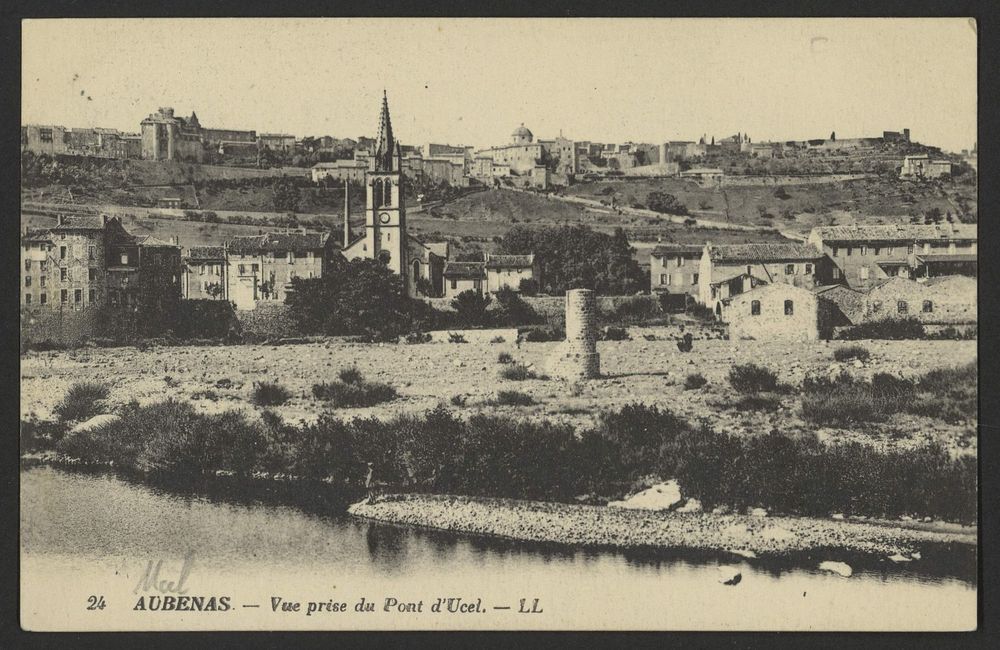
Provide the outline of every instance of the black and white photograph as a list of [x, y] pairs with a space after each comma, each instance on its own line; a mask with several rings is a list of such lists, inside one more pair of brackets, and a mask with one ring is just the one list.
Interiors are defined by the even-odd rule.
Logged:
[[20, 626], [26, 631], [561, 630], [658, 631], [974, 631], [979, 619], [979, 469], [977, 20], [971, 18], [240, 18], [28, 18], [21, 23], [19, 275], [20, 376], [19, 501]]

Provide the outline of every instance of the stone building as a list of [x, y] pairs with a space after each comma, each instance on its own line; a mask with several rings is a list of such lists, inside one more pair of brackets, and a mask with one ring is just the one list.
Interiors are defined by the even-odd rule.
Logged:
[[[148, 323], [166, 323], [181, 297], [181, 273], [180, 248], [175, 241], [168, 242], [145, 236], [133, 236], [124, 229], [119, 218], [110, 218], [106, 215], [64, 215], [52, 229], [25, 235], [21, 245], [22, 335], [35, 340], [74, 340], [105, 335], [105, 329], [127, 321], [134, 323], [135, 315], [142, 315]], [[99, 312], [113, 320], [94, 318]]]
[[452, 299], [464, 292], [470, 290], [482, 294], [486, 279], [485, 262], [462, 262], [448, 261], [444, 267], [443, 274], [445, 284], [444, 293], [445, 298]]
[[814, 247], [803, 244], [766, 243], [713, 246], [710, 242], [705, 246], [699, 263], [698, 302], [718, 310], [720, 301], [753, 288], [759, 284], [783, 283], [809, 289], [817, 285], [816, 270], [822, 256]]
[[803, 287], [778, 282], [760, 285], [753, 289], [722, 301], [721, 320], [729, 324], [730, 339], [735, 340], [743, 339], [805, 341], [829, 338], [832, 327], [831, 306], [817, 294]]
[[[476, 152], [474, 158], [475, 162], [474, 167], [475, 175], [481, 178], [491, 178], [499, 175], [497, 170], [503, 169], [514, 175], [530, 176], [534, 168], [543, 163], [546, 157], [559, 157], [558, 173], [576, 173], [578, 159], [574, 142], [561, 137], [550, 141], [536, 141], [531, 131], [522, 124], [514, 130], [511, 136], [511, 144], [494, 147]], [[484, 162], [480, 162], [475, 159], [489, 159], [493, 163], [490, 167]]]
[[844, 285], [837, 284], [817, 286], [813, 290], [817, 296], [826, 301], [832, 305], [832, 326], [846, 326], [858, 324], [864, 321], [866, 309], [866, 296], [863, 292], [852, 289]]
[[703, 252], [703, 247], [697, 245], [668, 244], [656, 246], [651, 253], [650, 262], [650, 287], [653, 292], [675, 297], [676, 307], [681, 309], [685, 306], [688, 297], [697, 298], [699, 291], [700, 260]]
[[495, 293], [504, 287], [520, 292], [521, 281], [536, 279], [535, 255], [531, 254], [527, 255], [500, 255], [487, 253], [485, 257], [486, 290], [491, 293]]
[[26, 125], [21, 127], [21, 150], [41, 154], [55, 155], [68, 153], [70, 141], [70, 131], [63, 126], [53, 125]]
[[865, 303], [865, 320], [915, 318], [926, 324], [968, 324], [977, 322], [977, 283], [975, 279], [962, 276], [946, 276], [928, 279], [925, 283], [898, 277], [889, 278], [882, 281], [867, 292]]
[[936, 159], [932, 159], [926, 154], [911, 155], [904, 158], [900, 171], [900, 178], [933, 178], [950, 177], [952, 173], [952, 164], [949, 160]]
[[865, 290], [890, 277], [921, 278], [957, 274], [975, 276], [977, 272], [977, 232], [975, 224], [946, 224], [936, 225], [909, 224], [905, 225], [840, 226], [816, 227], [811, 231], [808, 241], [825, 256], [819, 279], [822, 284], [845, 283], [854, 289]]
[[186, 299], [207, 299], [228, 300], [228, 278], [227, 274], [228, 266], [226, 250], [224, 246], [196, 246], [189, 249], [183, 259], [183, 271], [182, 296]]
[[245, 310], [254, 309], [259, 302], [284, 302], [293, 278], [319, 278], [328, 269], [332, 256], [336, 254], [336, 246], [328, 233], [272, 233], [262, 235], [235, 237], [225, 244], [226, 261], [223, 273], [227, 282], [225, 295], [238, 309]]
[[257, 143], [261, 148], [265, 148], [272, 151], [291, 152], [295, 150], [296, 143], [294, 135], [288, 134], [266, 133], [260, 133], [257, 138]]
[[173, 108], [163, 107], [146, 117], [141, 123], [142, 158], [152, 160], [177, 160], [193, 162], [203, 162], [206, 148], [213, 149], [223, 148], [229, 145], [257, 146], [258, 140], [256, 132], [252, 130], [220, 129], [202, 127], [194, 111], [189, 118], [175, 116]]
[[368, 170], [368, 166], [366, 162], [360, 160], [350, 159], [343, 159], [330, 162], [323, 162], [315, 164], [311, 169], [311, 177], [314, 182], [318, 182], [326, 178], [330, 178], [341, 181], [345, 180], [359, 182], [363, 182]]

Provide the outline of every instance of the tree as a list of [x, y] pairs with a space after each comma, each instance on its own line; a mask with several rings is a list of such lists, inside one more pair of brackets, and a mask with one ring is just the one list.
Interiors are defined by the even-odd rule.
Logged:
[[451, 306], [456, 310], [458, 320], [465, 325], [471, 327], [483, 325], [486, 323], [487, 317], [486, 311], [491, 301], [490, 297], [474, 290], [470, 289], [459, 293], [451, 302]]
[[519, 293], [510, 288], [505, 286], [496, 293], [497, 308], [495, 312], [497, 323], [509, 326], [527, 325], [534, 323], [537, 319], [537, 313], [521, 297]]
[[405, 293], [401, 277], [379, 261], [367, 259], [357, 259], [342, 263], [320, 278], [294, 278], [285, 302], [290, 308], [292, 318], [302, 332], [312, 334], [339, 335], [363, 335], [379, 340], [387, 340], [427, 323], [434, 315], [430, 307], [421, 301], [410, 299]]
[[647, 194], [646, 204], [650, 209], [656, 212], [679, 215], [684, 215], [688, 214], [688, 210], [686, 206], [677, 199], [674, 195], [657, 191]]
[[272, 185], [272, 189], [274, 193], [273, 204], [275, 210], [294, 212], [298, 209], [299, 203], [299, 191], [297, 186], [293, 180], [288, 178], [282, 178], [275, 181]]

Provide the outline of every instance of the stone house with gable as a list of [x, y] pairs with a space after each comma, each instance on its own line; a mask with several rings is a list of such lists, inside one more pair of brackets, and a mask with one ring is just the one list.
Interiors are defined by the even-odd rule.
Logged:
[[224, 271], [227, 280], [226, 297], [242, 310], [255, 309], [259, 300], [283, 303], [293, 278], [321, 278], [338, 248], [328, 233], [288, 232], [273, 232], [261, 235], [236, 237], [226, 242], [226, 267]]
[[778, 282], [760, 286], [722, 301], [721, 319], [729, 324], [730, 338], [734, 340], [744, 339], [805, 341], [829, 338], [832, 328], [832, 305], [815, 292], [808, 289], [790, 284]]
[[652, 292], [675, 298], [676, 308], [683, 308], [686, 304], [688, 297], [695, 299], [699, 296], [700, 261], [703, 250], [703, 246], [680, 244], [666, 244], [656, 246], [651, 253], [650, 262], [650, 286]]
[[721, 312], [721, 301], [764, 284], [780, 283], [810, 289], [817, 285], [816, 272], [822, 257], [818, 250], [809, 245], [794, 243], [760, 243], [716, 246], [709, 243], [704, 248], [699, 264], [698, 301], [716, 311], [717, 317]]
[[443, 275], [445, 283], [444, 292], [444, 298], [452, 299], [465, 291], [472, 290], [482, 294], [486, 281], [486, 275], [485, 262], [466, 262], [448, 261], [444, 268]]
[[928, 279], [925, 283], [897, 277], [884, 280], [866, 293], [864, 320], [915, 318], [925, 325], [950, 325], [975, 323], [977, 319], [977, 283], [975, 279], [962, 276], [949, 276]]
[[182, 294], [185, 299], [213, 299], [224, 300], [228, 298], [227, 283], [227, 272], [228, 267], [225, 246], [196, 246], [189, 249], [183, 260], [183, 273]]
[[535, 255], [531, 254], [525, 255], [503, 255], [486, 253], [484, 265], [486, 274], [486, 290], [491, 293], [495, 293], [504, 287], [520, 292], [520, 283], [524, 280], [531, 280], [536, 279]]

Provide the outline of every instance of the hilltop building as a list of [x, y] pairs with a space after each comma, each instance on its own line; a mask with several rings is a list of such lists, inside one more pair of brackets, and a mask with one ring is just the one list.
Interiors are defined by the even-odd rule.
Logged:
[[224, 148], [229, 145], [257, 146], [258, 140], [256, 132], [252, 130], [214, 129], [202, 127], [194, 111], [189, 118], [175, 117], [173, 108], [161, 107], [156, 113], [152, 113], [140, 123], [141, 128], [142, 158], [152, 160], [178, 160], [196, 162], [203, 162], [205, 148]]

